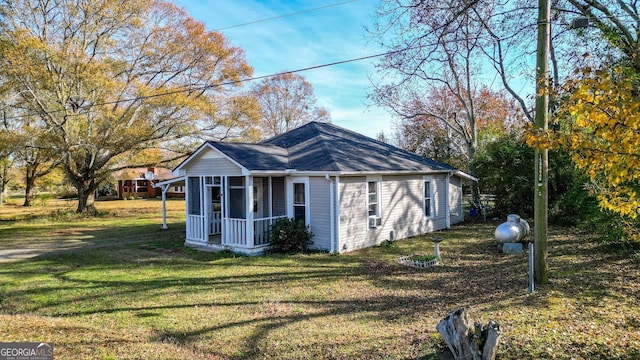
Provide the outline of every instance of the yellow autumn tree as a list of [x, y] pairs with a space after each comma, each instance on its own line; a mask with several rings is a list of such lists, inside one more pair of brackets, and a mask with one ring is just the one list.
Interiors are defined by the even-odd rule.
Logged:
[[640, 216], [640, 146], [640, 96], [637, 78], [620, 69], [593, 70], [588, 68], [580, 72], [580, 80], [569, 81], [564, 89], [565, 96], [555, 118], [561, 128], [556, 131], [530, 131], [526, 142], [535, 147], [557, 147], [570, 152], [573, 163], [587, 174], [591, 181], [589, 189], [597, 196], [600, 207], [620, 215], [630, 238], [640, 242], [640, 234], [632, 224]]
[[11, 106], [14, 114], [8, 121], [20, 122], [30, 118], [30, 125], [46, 136], [46, 141], [41, 143], [56, 151], [67, 176], [78, 191], [78, 212], [93, 210], [93, 194], [100, 183], [130, 158], [150, 148], [173, 148], [184, 144], [184, 139], [198, 134], [205, 127], [219, 126], [221, 134], [231, 123], [223, 115], [228, 98], [235, 95], [234, 85], [251, 76], [253, 70], [246, 62], [242, 49], [232, 46], [222, 34], [207, 30], [204, 24], [193, 19], [181, 8], [162, 0], [59, 0], [49, 1], [27, 0], [0, 0], [0, 88], [15, 99]]

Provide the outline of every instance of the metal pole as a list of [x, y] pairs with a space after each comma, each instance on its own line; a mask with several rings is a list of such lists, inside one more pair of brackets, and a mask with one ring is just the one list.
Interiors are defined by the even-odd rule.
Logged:
[[534, 245], [531, 241], [528, 244], [528, 249], [529, 271], [529, 292], [530, 294], [534, 292]]
[[[535, 257], [536, 264], [535, 269], [535, 281], [541, 285], [547, 282], [547, 240], [548, 208], [548, 149], [535, 149], [534, 211], [534, 235]], [[550, 0], [539, 0], [538, 23], [538, 31], [536, 85], [536, 98], [535, 127], [544, 130], [548, 130], [549, 88], [549, 72], [548, 67], [551, 29], [550, 24]]]

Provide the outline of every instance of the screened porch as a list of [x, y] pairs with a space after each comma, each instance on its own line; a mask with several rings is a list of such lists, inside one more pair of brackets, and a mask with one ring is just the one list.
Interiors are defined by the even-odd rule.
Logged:
[[269, 242], [268, 235], [271, 225], [281, 218], [285, 218], [287, 213], [284, 177], [224, 176], [189, 176], [186, 181], [187, 203], [186, 233], [187, 241], [200, 243], [213, 248], [238, 248], [253, 249], [268, 246]]

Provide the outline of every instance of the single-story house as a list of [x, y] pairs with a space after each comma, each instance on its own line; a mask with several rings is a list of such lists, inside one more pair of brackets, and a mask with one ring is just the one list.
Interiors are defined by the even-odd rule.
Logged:
[[[248, 254], [262, 253], [269, 245], [267, 233], [274, 221], [286, 217], [304, 221], [314, 235], [311, 248], [340, 253], [377, 245], [386, 240], [395, 240], [443, 229], [464, 219], [462, 181], [477, 179], [449, 165], [431, 160], [329, 123], [313, 122], [257, 144], [207, 141], [172, 172], [186, 183], [186, 245], [217, 250], [227, 249]], [[168, 186], [170, 181], [159, 185]]]

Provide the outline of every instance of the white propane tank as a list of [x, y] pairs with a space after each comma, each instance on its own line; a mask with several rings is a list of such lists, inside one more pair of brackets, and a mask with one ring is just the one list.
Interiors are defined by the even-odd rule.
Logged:
[[495, 239], [499, 244], [520, 242], [527, 236], [530, 231], [529, 225], [525, 220], [521, 219], [519, 215], [513, 214], [507, 215], [507, 222], [502, 223], [496, 228], [495, 233]]

